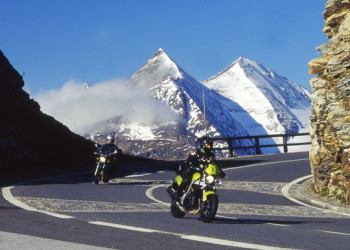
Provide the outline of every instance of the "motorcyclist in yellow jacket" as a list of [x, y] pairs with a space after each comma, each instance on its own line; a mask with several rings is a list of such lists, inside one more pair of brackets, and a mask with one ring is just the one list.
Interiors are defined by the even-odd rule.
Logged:
[[177, 172], [177, 173], [181, 175], [182, 179], [182, 181], [180, 185], [177, 189], [177, 199], [183, 195], [185, 189], [191, 181], [193, 173], [196, 171], [193, 167], [199, 167], [197, 166], [201, 163], [205, 163], [211, 161], [216, 161], [215, 156], [213, 152], [212, 153], [213, 144], [213, 140], [208, 137], [201, 137], [203, 138], [199, 139], [200, 147], [194, 151], [192, 151], [185, 162], [185, 164], [180, 166]]

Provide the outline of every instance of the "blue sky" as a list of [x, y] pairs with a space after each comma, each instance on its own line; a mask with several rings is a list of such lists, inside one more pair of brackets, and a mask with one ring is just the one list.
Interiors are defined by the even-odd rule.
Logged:
[[160, 47], [188, 73], [198, 80], [203, 81], [223, 70], [240, 56], [255, 60], [292, 81], [309, 89], [309, 81], [312, 77], [308, 72], [308, 62], [313, 59], [319, 57], [316, 47], [328, 41], [322, 30], [324, 26], [323, 14], [327, 0], [169, 0], [0, 0], [0, 48], [11, 63], [20, 74], [24, 73], [25, 89], [33, 95], [53, 89], [57, 89], [72, 78], [92, 85], [102, 81], [118, 78], [130, 78]]

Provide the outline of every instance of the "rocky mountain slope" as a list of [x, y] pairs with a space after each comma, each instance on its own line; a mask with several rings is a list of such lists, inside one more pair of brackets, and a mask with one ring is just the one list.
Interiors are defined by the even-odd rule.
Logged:
[[28, 172], [39, 169], [80, 167], [93, 162], [92, 153], [94, 149], [94, 144], [80, 136], [73, 133], [65, 126], [53, 118], [41, 112], [38, 103], [31, 99], [27, 93], [22, 90], [24, 83], [21, 75], [15, 70], [0, 50], [0, 115], [1, 119], [0, 128], [0, 169], [2, 174], [7, 173], [13, 173]]

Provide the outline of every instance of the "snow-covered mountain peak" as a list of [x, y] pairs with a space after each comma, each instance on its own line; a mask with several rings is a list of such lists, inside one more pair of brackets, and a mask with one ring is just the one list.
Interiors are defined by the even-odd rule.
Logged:
[[[237, 103], [256, 120], [259, 124], [263, 124], [267, 133], [291, 133], [296, 132], [302, 127], [307, 126], [308, 120], [301, 121], [300, 116], [296, 114], [301, 110], [309, 109], [311, 101], [307, 90], [291, 82], [286, 78], [280, 76], [271, 70], [266, 68], [256, 61], [240, 57], [224, 70], [204, 82], [206, 86], [216, 91], [227, 98]], [[249, 133], [254, 134], [254, 128]]]
[[[295, 133], [308, 126], [311, 102], [308, 91], [253, 60], [240, 57], [224, 70], [204, 82], [200, 82], [183, 70], [163, 49], [159, 48], [147, 61], [130, 79], [130, 83], [147, 90], [151, 98], [159, 104], [159, 109], [152, 109], [156, 115], [165, 115], [168, 119], [154, 119], [150, 125], [141, 121], [137, 123], [132, 123], [123, 117], [116, 116], [105, 122], [99, 131], [89, 131], [86, 135], [90, 138], [105, 138], [99, 135], [114, 133], [119, 135], [118, 143], [125, 152], [148, 157], [167, 159], [180, 159], [187, 156], [189, 148], [193, 146], [196, 138], [206, 135], [213, 137], [226, 137], [271, 134]], [[251, 141], [236, 142], [235, 146], [251, 145]], [[269, 153], [278, 152], [278, 149], [265, 149]], [[237, 153], [251, 153], [255, 150], [244, 150]]]
[[169, 79], [174, 79], [183, 78], [183, 75], [186, 74], [177, 64], [175, 61], [170, 58], [162, 48], [159, 48], [157, 52], [144, 64], [142, 68], [137, 71], [131, 78], [131, 82], [132, 81], [138, 84], [149, 88], [161, 82], [165, 81]]
[[212, 80], [218, 77], [222, 77], [224, 75], [230, 76], [235, 75], [239, 76], [257, 74], [257, 73], [263, 77], [267, 77], [273, 79], [274, 79], [276, 75], [277, 74], [272, 71], [271, 70], [266, 68], [256, 61], [242, 57], [240, 57], [236, 60], [230, 65], [222, 71], [205, 81], [207, 82]]
[[151, 56], [151, 57], [146, 63], [146, 64], [157, 63], [155, 64], [164, 63], [168, 65], [172, 66], [176, 63], [166, 54], [166, 52], [161, 48], [159, 48], [155, 54]]

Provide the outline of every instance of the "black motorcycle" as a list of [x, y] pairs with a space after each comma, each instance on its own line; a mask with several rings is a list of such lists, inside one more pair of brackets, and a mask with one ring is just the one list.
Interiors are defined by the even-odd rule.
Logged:
[[[191, 182], [182, 196], [178, 196], [177, 190], [183, 180], [181, 175], [179, 175], [174, 179], [172, 184], [167, 190], [172, 200], [170, 210], [173, 217], [178, 218], [182, 218], [186, 214], [190, 214], [195, 215], [199, 213], [202, 221], [207, 223], [213, 220], [217, 212], [219, 201], [216, 191], [216, 187], [221, 184], [221, 177], [224, 177], [224, 173], [214, 162], [210, 162], [207, 164], [200, 164], [200, 166], [194, 169], [196, 170], [192, 176]], [[179, 200], [175, 198], [179, 197]]]
[[97, 164], [94, 175], [95, 178], [94, 181], [95, 184], [98, 184], [101, 179], [104, 183], [108, 183], [111, 176], [112, 167], [114, 167], [112, 165], [116, 159], [117, 151], [113, 151], [115, 152], [95, 152], [95, 153]]

